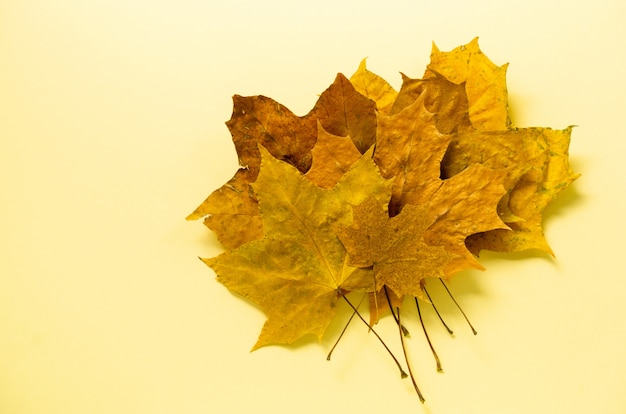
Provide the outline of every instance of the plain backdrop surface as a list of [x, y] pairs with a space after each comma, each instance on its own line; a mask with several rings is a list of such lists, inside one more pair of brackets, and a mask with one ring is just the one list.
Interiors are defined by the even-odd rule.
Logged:
[[[0, 413], [266, 413], [374, 412], [475, 413], [626, 413], [623, 389], [626, 379], [626, 317], [624, 248], [626, 193], [624, 118], [626, 58], [624, 54], [626, 7], [622, 1], [354, 1], [147, 1], [7, 0], [0, 2]], [[558, 259], [536, 254], [484, 255], [485, 271], [460, 274], [451, 285], [480, 334], [474, 337], [441, 291], [433, 291], [456, 335], [449, 337], [426, 308], [425, 317], [446, 372], [438, 375], [414, 313], [405, 317], [413, 335], [406, 345], [427, 403], [421, 406], [408, 380], [401, 381], [390, 358], [362, 325], [353, 322], [329, 363], [325, 357], [349, 313], [344, 309], [324, 341], [302, 340], [294, 347], [269, 347], [250, 353], [265, 318], [259, 309], [228, 292], [197, 258], [219, 254], [221, 248], [201, 222], [185, 222], [184, 217], [236, 171], [236, 155], [224, 122], [231, 116], [232, 94], [269, 96], [303, 116], [339, 71], [350, 76], [366, 56], [369, 68], [399, 88], [401, 71], [412, 77], [422, 76], [433, 42], [446, 51], [478, 37], [483, 51], [497, 64], [509, 62], [508, 85], [514, 125], [562, 128], [575, 124], [570, 152], [573, 168], [584, 175], [546, 212], [546, 235]], [[401, 355], [394, 323], [386, 317], [378, 328], [396, 354]]]

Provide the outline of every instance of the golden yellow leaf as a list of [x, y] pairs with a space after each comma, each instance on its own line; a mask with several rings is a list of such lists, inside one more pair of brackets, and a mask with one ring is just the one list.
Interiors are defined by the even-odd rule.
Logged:
[[300, 118], [282, 105], [271, 99], [263, 96], [242, 97], [236, 94], [233, 98], [234, 105], [233, 114], [227, 124], [232, 136], [238, 156], [239, 163], [243, 168], [239, 169], [231, 180], [211, 194], [187, 219], [192, 220], [205, 217], [204, 224], [216, 233], [218, 239], [226, 248], [235, 248], [246, 242], [262, 237], [262, 226], [255, 194], [250, 184], [256, 180], [260, 165], [260, 157], [259, 146], [263, 146], [276, 158], [291, 164], [304, 173], [311, 166], [311, 151], [317, 136], [316, 117], [309, 115]]
[[460, 267], [482, 269], [484, 268], [470, 253], [466, 247], [466, 239], [473, 235], [496, 230], [505, 233], [511, 233], [510, 229], [500, 218], [497, 211], [498, 202], [505, 193], [503, 184], [507, 171], [503, 169], [493, 169], [475, 163], [450, 179], [444, 181], [427, 203], [429, 217], [435, 220], [424, 236], [428, 242], [434, 245], [446, 246], [447, 250], [456, 254], [460, 257], [454, 260], [446, 273], [451, 274], [453, 269]]
[[215, 191], [187, 217], [187, 220], [196, 220], [204, 217], [204, 224], [216, 234], [219, 240], [225, 247], [230, 249], [235, 248], [245, 243], [262, 237], [263, 231], [261, 219], [259, 214], [257, 200], [249, 183], [253, 181], [249, 177], [254, 173], [248, 169], [239, 169], [233, 178], [224, 185]]
[[[429, 239], [436, 244], [446, 243], [452, 246], [463, 246], [453, 251], [474, 263], [474, 267], [481, 268], [464, 247], [465, 238], [469, 235], [494, 229], [503, 229], [507, 228], [498, 216], [496, 208], [499, 201], [505, 192], [502, 184], [507, 172], [503, 170], [496, 170], [477, 165], [473, 165], [461, 173], [447, 180], [440, 180], [441, 163], [452, 136], [440, 133], [435, 125], [434, 115], [424, 108], [425, 95], [420, 95], [417, 101], [392, 116], [379, 115], [377, 143], [374, 159], [381, 169], [382, 177], [394, 179], [393, 190], [389, 211], [391, 216], [398, 214], [407, 204], [418, 205], [431, 203], [430, 213], [433, 221], [441, 217], [449, 219], [439, 221]], [[442, 226], [454, 226], [455, 231], [443, 231]], [[446, 241], [435, 239], [444, 237], [450, 239]]]
[[305, 178], [293, 167], [274, 158], [262, 149], [263, 156], [259, 175], [253, 187], [258, 196], [265, 237], [245, 244], [211, 259], [203, 259], [218, 274], [218, 280], [231, 290], [244, 296], [256, 303], [264, 310], [268, 318], [254, 349], [269, 344], [290, 343], [307, 334], [321, 337], [336, 311], [336, 303], [344, 291], [373, 290], [372, 272], [367, 269], [358, 269], [347, 265], [346, 250], [335, 233], [334, 227], [347, 224], [351, 220], [352, 208], [374, 193], [387, 201], [389, 197], [389, 183], [381, 177], [368, 152], [330, 189], [319, 188]]
[[423, 95], [424, 107], [430, 112], [434, 114], [435, 123], [438, 130], [442, 133], [447, 134], [455, 132], [460, 129], [471, 127], [468, 111], [468, 101], [464, 83], [460, 84], [456, 84], [449, 81], [444, 77], [437, 73], [433, 73], [432, 77], [425, 79], [412, 79], [403, 74], [402, 76], [403, 80], [402, 86], [392, 109], [391, 114], [396, 114], [416, 101], [419, 97]]
[[466, 45], [460, 46], [449, 52], [441, 52], [433, 42], [431, 60], [424, 76], [426, 78], [433, 77], [437, 73], [442, 75], [452, 83], [459, 85], [464, 83], [468, 101], [469, 120], [475, 129], [482, 130], [506, 130], [510, 125], [508, 110], [508, 94], [506, 84], [506, 72], [508, 64], [497, 66], [483, 54], [478, 45], [478, 37]]
[[502, 217], [509, 211], [515, 219], [507, 223], [514, 231], [510, 232], [500, 230], [477, 235], [468, 240], [468, 244], [475, 253], [483, 249], [505, 252], [512, 252], [530, 249], [537, 249], [553, 254], [544, 236], [542, 226], [542, 214], [545, 208], [557, 195], [579, 176], [572, 171], [569, 162], [568, 151], [572, 127], [562, 130], [554, 130], [547, 128], [526, 128], [492, 132], [468, 131], [455, 136], [446, 156], [443, 166], [444, 176], [451, 177], [477, 162], [492, 168], [506, 168], [509, 173], [505, 182], [508, 195], [506, 204], [499, 207]]
[[381, 77], [366, 69], [366, 59], [363, 59], [360, 64], [356, 72], [351, 76], [350, 81], [358, 92], [364, 96], [372, 100], [376, 103], [376, 107], [379, 112], [385, 114], [389, 114], [398, 94], [392, 86]]

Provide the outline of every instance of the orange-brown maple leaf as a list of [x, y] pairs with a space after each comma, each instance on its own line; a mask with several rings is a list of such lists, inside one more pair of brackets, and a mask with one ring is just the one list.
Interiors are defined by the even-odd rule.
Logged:
[[[498, 66], [485, 57], [474, 38], [469, 44], [461, 46], [449, 52], [441, 52], [434, 43], [430, 63], [422, 79], [411, 79], [403, 75], [403, 83], [390, 113], [396, 115], [421, 99], [440, 133], [451, 134], [450, 146], [441, 164], [443, 178], [451, 178], [475, 164], [480, 164], [496, 169], [507, 168], [507, 173], [503, 183], [507, 192], [498, 205], [498, 214], [512, 231], [497, 229], [474, 235], [468, 239], [468, 244], [476, 255], [482, 249], [506, 252], [537, 249], [553, 254], [543, 235], [542, 214], [546, 206], [578, 176], [569, 168], [568, 151], [571, 127], [559, 132], [546, 128], [514, 128], [509, 120], [506, 81], [506, 65]], [[395, 192], [395, 202], [401, 205], [405, 196]]]
[[430, 244], [425, 235], [429, 228], [433, 223], [432, 215], [427, 212], [429, 205], [408, 205], [396, 217], [389, 217], [386, 205], [369, 197], [366, 201], [353, 209], [354, 220], [350, 225], [339, 230], [338, 234], [348, 253], [350, 265], [364, 268], [373, 267], [376, 292], [387, 286], [397, 295], [422, 296], [422, 280], [433, 277], [443, 278], [452, 275], [456, 269], [449, 267], [455, 255], [442, 246]]
[[187, 219], [191, 220], [205, 217], [204, 223], [214, 232], [225, 247], [235, 248], [246, 242], [262, 237], [262, 226], [255, 194], [250, 184], [256, 181], [261, 160], [259, 146], [265, 147], [273, 157], [296, 167], [303, 174], [310, 169], [312, 161], [312, 150], [317, 140], [319, 123], [327, 133], [339, 136], [349, 136], [362, 154], [374, 143], [376, 131], [376, 103], [357, 92], [345, 75], [338, 74], [333, 84], [322, 93], [314, 107], [309, 113], [301, 117], [295, 115], [289, 109], [270, 98], [259, 96], [243, 97], [235, 94], [233, 114], [227, 125], [233, 139], [241, 168], [230, 181], [210, 195]]
[[318, 186], [324, 188], [329, 188], [334, 186], [339, 180], [361, 156], [361, 155], [350, 136], [343, 137], [331, 134], [324, 130], [320, 123], [318, 126], [318, 134], [317, 141], [312, 151], [312, 166], [305, 175], [309, 179]]
[[[431, 207], [429, 213], [438, 230], [430, 238], [449, 239], [436, 241], [455, 246], [454, 251], [479, 268], [481, 267], [464, 247], [465, 238], [473, 234], [490, 230], [507, 228], [497, 214], [497, 205], [505, 192], [502, 184], [507, 172], [502, 169], [498, 170], [475, 164], [447, 180], [440, 179], [441, 163], [452, 137], [439, 132], [435, 124], [434, 115], [424, 107], [424, 94], [418, 100], [396, 114], [389, 116], [379, 115], [377, 143], [374, 158], [381, 171], [383, 177], [394, 180], [389, 212], [392, 217], [408, 205], [420, 205], [429, 203]], [[442, 227], [454, 225], [454, 231]]]

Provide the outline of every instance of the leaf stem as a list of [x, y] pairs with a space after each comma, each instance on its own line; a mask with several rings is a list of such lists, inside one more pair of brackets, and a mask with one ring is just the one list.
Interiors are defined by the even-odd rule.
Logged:
[[[327, 356], [327, 360], [329, 361], [331, 360], [331, 356], [334, 350], [343, 336], [354, 317], [356, 313], [356, 308], [346, 323], [339, 336], [332, 347]], [[357, 308], [359, 307], [363, 300], [363, 297], [357, 306]]]
[[410, 336], [408, 329], [400, 323], [399, 319], [394, 311], [388, 291], [387, 286], [383, 284], [383, 288], [386, 299], [391, 312], [395, 321], [401, 329], [404, 336]]
[[[413, 386], [419, 398], [421, 403], [425, 403], [425, 399], [422, 394], [416, 382], [407, 353], [404, 338], [400, 323], [398, 323], [399, 329], [400, 339], [405, 359]], [[400, 309], [398, 306], [396, 309], [397, 312], [398, 322], [400, 322]]]
[[355, 312], [360, 319], [371, 331], [378, 339], [393, 359], [397, 366], [400, 371], [401, 378], [406, 378], [407, 376], [406, 372], [403, 369], [401, 365], [395, 356], [388, 347], [382, 339], [373, 328], [361, 315], [351, 302], [347, 298], [346, 296], [342, 294], [342, 297]]
[[418, 299], [415, 296], [415, 302], [419, 318], [422, 328], [434, 358], [436, 362], [436, 368], [438, 372], [442, 372], [443, 371], [441, 363], [439, 358], [433, 346], [428, 334], [425, 326], [423, 320], [419, 305]]
[[439, 279], [443, 285], [450, 297], [457, 307], [462, 314], [466, 321], [470, 327], [474, 335], [477, 335], [477, 332], [472, 325], [467, 317], [465, 313], [455, 299], [446, 284], [443, 279]]
[[423, 290], [426, 294], [433, 308], [439, 319], [444, 326], [446, 330], [447, 330], [449, 334], [453, 335], [454, 332], [451, 329], [445, 322], [440, 314], [437, 309], [434, 302], [428, 292], [425, 285], [421, 288], [423, 288]]

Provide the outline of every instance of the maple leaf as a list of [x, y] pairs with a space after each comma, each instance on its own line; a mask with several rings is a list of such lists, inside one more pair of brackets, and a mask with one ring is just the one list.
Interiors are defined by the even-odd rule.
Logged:
[[[441, 163], [452, 136], [439, 133], [434, 122], [434, 115], [424, 108], [424, 94], [419, 99], [398, 113], [390, 116], [379, 115], [377, 141], [374, 159], [381, 169], [381, 173], [385, 178], [394, 179], [393, 190], [389, 210], [391, 217], [397, 214], [408, 205], [431, 204], [430, 213], [433, 220], [438, 219], [437, 232], [433, 232], [431, 239], [437, 234], [448, 239], [446, 243], [457, 248], [452, 249], [458, 254], [463, 256], [477, 268], [482, 268], [464, 247], [465, 238], [473, 234], [494, 229], [508, 229], [497, 214], [497, 205], [505, 192], [502, 184], [507, 171], [488, 168], [477, 164], [472, 165], [464, 171], [446, 180], [440, 179]], [[453, 230], [445, 229], [448, 224]]]
[[389, 114], [396, 100], [398, 93], [389, 83], [379, 76], [370, 71], [366, 67], [366, 59], [363, 59], [360, 64], [356, 72], [351, 76], [350, 80], [356, 91], [375, 102], [378, 112], [385, 114]]
[[256, 174], [251, 170], [243, 168], [238, 170], [232, 179], [209, 195], [186, 219], [193, 220], [204, 218], [203, 223], [216, 234], [217, 238], [225, 247], [230, 249], [235, 248], [245, 243], [262, 237], [263, 228], [258, 208], [258, 203], [250, 183], [256, 179]]
[[[310, 333], [320, 339], [336, 312], [338, 300], [351, 290], [369, 294], [371, 325], [377, 322], [382, 312], [391, 308], [401, 333], [406, 331], [400, 320], [400, 308], [405, 295], [423, 298], [427, 278], [447, 279], [463, 269], [484, 269], [475, 256], [483, 249], [509, 252], [537, 248], [552, 254], [543, 234], [542, 215], [546, 206], [577, 177], [569, 166], [568, 153], [571, 127], [561, 131], [544, 128], [513, 128], [509, 117], [506, 82], [507, 65], [497, 66], [482, 53], [476, 39], [449, 52], [441, 52], [434, 43], [429, 64], [422, 79], [412, 79], [403, 74], [399, 93], [383, 79], [367, 69], [365, 58], [349, 80], [340, 73], [321, 95], [310, 112], [299, 117], [269, 97], [234, 97], [233, 117], [226, 123], [233, 137], [240, 167], [231, 180], [212, 193], [187, 219], [204, 218], [204, 223], [215, 232], [227, 250], [215, 258], [201, 259], [214, 270], [222, 285], [258, 304], [268, 316], [253, 350], [268, 344], [288, 344]], [[422, 396], [411, 373], [414, 387], [423, 403]], [[441, 365], [429, 340], [439, 370]], [[406, 375], [393, 354], [402, 375]]]
[[425, 107], [436, 115], [436, 123], [439, 130], [444, 133], [450, 133], [469, 128], [481, 130], [507, 130], [511, 124], [508, 113], [508, 94], [506, 86], [506, 70], [508, 65], [497, 66], [483, 54], [478, 45], [478, 38], [474, 38], [469, 44], [458, 47], [449, 52], [441, 52], [433, 42], [430, 62], [422, 79], [414, 79], [402, 74], [403, 82], [391, 112], [396, 113], [412, 103], [421, 95], [425, 95]]
[[334, 82], [320, 96], [314, 108], [303, 117], [295, 116], [288, 108], [265, 96], [233, 97], [234, 106], [232, 116], [227, 125], [233, 139], [241, 168], [228, 183], [216, 190], [188, 216], [188, 221], [205, 217], [204, 224], [215, 232], [221, 243], [228, 248], [235, 248], [246, 242], [261, 238], [263, 234], [256, 197], [250, 185], [256, 180], [261, 160], [259, 146], [265, 147], [271, 155], [294, 166], [303, 174], [310, 169], [312, 160], [311, 151], [318, 138], [318, 122], [327, 133], [342, 136], [349, 136], [362, 154], [374, 143], [376, 130], [376, 103], [357, 92], [345, 76], [338, 74]]
[[432, 216], [428, 211], [429, 205], [407, 205], [398, 216], [390, 217], [385, 204], [368, 197], [367, 201], [353, 208], [354, 221], [350, 225], [339, 230], [338, 234], [350, 257], [350, 265], [364, 268], [373, 267], [377, 292], [387, 285], [398, 296], [422, 296], [422, 282], [425, 278], [434, 277], [444, 278], [454, 272], [448, 268], [449, 274], [444, 270], [456, 256], [443, 247], [430, 244], [424, 236], [427, 230], [433, 223]]
[[508, 112], [508, 94], [506, 84], [506, 72], [508, 64], [497, 66], [481, 51], [478, 45], [478, 38], [474, 38], [470, 43], [456, 48], [449, 52], [441, 52], [433, 42], [431, 60], [423, 78], [428, 78], [440, 74], [453, 83], [459, 85], [463, 84], [467, 95], [469, 119], [473, 127], [479, 130], [507, 130], [511, 124]]
[[299, 117], [292, 113], [289, 109], [273, 100], [264, 96], [243, 97], [236, 94], [233, 99], [234, 103], [233, 115], [226, 124], [232, 135], [240, 165], [252, 171], [254, 175], [258, 173], [261, 161], [259, 146], [263, 147], [277, 159], [288, 162], [302, 172], [306, 171], [310, 168], [311, 160], [310, 151], [315, 142], [317, 131], [316, 119], [308, 115], [303, 117]]
[[334, 186], [339, 180], [361, 156], [361, 154], [354, 144], [353, 140], [348, 136], [343, 137], [331, 134], [325, 131], [322, 126], [318, 123], [318, 136], [317, 141], [312, 151], [312, 166], [305, 175], [309, 179], [317, 185], [323, 188], [329, 188]]
[[374, 155], [374, 160], [381, 170], [381, 174], [386, 178], [394, 178], [394, 184], [392, 198], [390, 204], [390, 215], [398, 214], [404, 204], [416, 204], [423, 200], [427, 200], [441, 184], [440, 176], [440, 164], [450, 140], [450, 136], [442, 134], [438, 131], [434, 123], [433, 114], [425, 109], [423, 102], [424, 98], [422, 97], [415, 102], [396, 114], [389, 116], [379, 114], [376, 149]]
[[456, 84], [451, 82], [442, 75], [432, 71], [432, 76], [426, 79], [412, 79], [402, 74], [403, 83], [390, 113], [395, 114], [415, 102], [419, 97], [423, 96], [424, 107], [430, 112], [434, 114], [434, 119], [438, 130], [442, 133], [447, 134], [455, 132], [460, 128], [466, 128], [471, 127], [468, 111], [469, 106], [464, 84]]
[[259, 146], [263, 146], [276, 158], [290, 163], [303, 172], [309, 169], [311, 164], [311, 150], [317, 137], [317, 127], [315, 118], [310, 116], [298, 117], [284, 106], [269, 98], [262, 96], [243, 97], [236, 94], [233, 98], [234, 105], [232, 117], [227, 123], [238, 155], [239, 163], [243, 168], [239, 169], [231, 180], [211, 194], [187, 219], [191, 220], [205, 217], [204, 224], [215, 232], [221, 243], [228, 248], [235, 248], [246, 242], [262, 237], [262, 223], [255, 194], [250, 184], [256, 180], [261, 162]]
[[[421, 99], [426, 109], [431, 112], [438, 131], [452, 134], [451, 146], [442, 162], [442, 171], [445, 178], [450, 178], [472, 165], [478, 163], [494, 168], [508, 168], [508, 173], [503, 183], [507, 192], [498, 205], [498, 214], [513, 232], [499, 229], [469, 237], [468, 244], [475, 254], [484, 249], [505, 252], [538, 249], [553, 254], [544, 237], [541, 223], [543, 211], [548, 203], [554, 199], [557, 193], [568, 186], [578, 176], [571, 171], [568, 163], [569, 129], [562, 133], [548, 132], [544, 129], [518, 129], [511, 126], [508, 114], [506, 79], [506, 65], [496, 66], [482, 53], [475, 38], [469, 44], [456, 48], [450, 52], [441, 52], [434, 44], [430, 63], [423, 79], [411, 79], [403, 75], [403, 83], [390, 114], [396, 114]], [[507, 155], [494, 156], [498, 150]]]
[[374, 143], [376, 139], [376, 103], [367, 97], [359, 93], [348, 79], [343, 74], [338, 74], [334, 82], [319, 98], [310, 114], [316, 117], [327, 132], [339, 136], [350, 136], [356, 146], [361, 153], [365, 153]]
[[390, 194], [389, 183], [381, 177], [368, 152], [330, 189], [319, 188], [301, 175], [293, 166], [275, 159], [261, 148], [262, 160], [259, 176], [253, 186], [258, 196], [265, 237], [247, 243], [211, 259], [202, 259], [218, 274], [218, 280], [231, 290], [248, 298], [259, 305], [266, 313], [268, 317], [254, 349], [268, 344], [291, 343], [307, 334], [314, 334], [320, 339], [336, 311], [336, 303], [343, 291], [373, 290], [372, 270], [352, 267], [347, 264], [346, 250], [335, 233], [334, 227], [346, 224], [351, 220], [352, 206], [375, 194], [387, 201]]
[[468, 240], [468, 246], [476, 253], [483, 249], [505, 252], [512, 252], [533, 249], [538, 249], [554, 255], [545, 239], [542, 227], [542, 214], [545, 208], [557, 195], [578, 177], [569, 166], [568, 151], [572, 127], [563, 130], [554, 130], [547, 128], [525, 128], [494, 132], [469, 131], [457, 134], [453, 139], [445, 158], [442, 169], [445, 176], [454, 176], [469, 166], [478, 163], [493, 168], [506, 168], [508, 172], [507, 179], [503, 182], [509, 194], [499, 206], [500, 214], [511, 228], [512, 232], [497, 230], [474, 236]]

